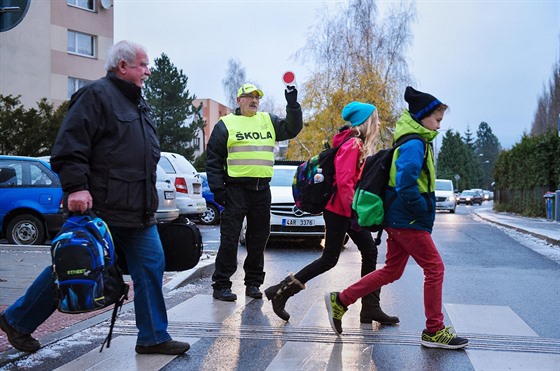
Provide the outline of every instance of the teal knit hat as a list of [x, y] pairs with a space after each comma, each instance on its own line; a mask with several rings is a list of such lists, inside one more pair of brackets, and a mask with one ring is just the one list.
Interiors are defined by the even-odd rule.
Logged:
[[364, 123], [368, 118], [374, 112], [376, 108], [375, 106], [371, 104], [354, 101], [345, 106], [342, 111], [342, 117], [344, 121], [349, 121], [352, 127], [358, 126]]

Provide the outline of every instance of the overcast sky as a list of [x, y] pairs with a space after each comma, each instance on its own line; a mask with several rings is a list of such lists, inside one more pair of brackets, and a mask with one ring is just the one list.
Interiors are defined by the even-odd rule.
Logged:
[[[437, 1], [417, 1], [417, 19], [412, 25], [414, 39], [408, 54], [410, 71], [416, 82], [416, 88], [430, 93], [449, 105], [450, 109], [442, 124], [442, 129], [452, 129], [464, 134], [468, 126], [474, 135], [481, 121], [488, 123], [504, 148], [511, 148], [530, 128], [539, 97], [551, 77], [554, 64], [560, 58], [560, 0], [515, 0], [507, 1], [477, 0], [463, 1], [441, 0]], [[114, 0], [115, 41], [128, 39], [145, 45], [152, 61], [163, 53], [188, 77], [188, 90], [199, 98], [210, 98], [226, 104], [222, 83], [229, 58], [237, 58], [245, 69], [248, 79], [259, 83], [265, 95], [273, 97], [277, 105], [285, 104], [281, 77], [286, 70], [295, 71], [298, 82], [302, 83], [312, 67], [293, 60], [293, 54], [304, 45], [310, 28], [317, 22], [317, 9], [327, 6], [332, 10], [347, 1], [265, 0]], [[378, 1], [381, 11], [391, 1]]]

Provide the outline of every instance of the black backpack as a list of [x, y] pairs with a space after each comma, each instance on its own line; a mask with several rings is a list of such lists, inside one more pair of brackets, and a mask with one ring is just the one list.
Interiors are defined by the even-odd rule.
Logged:
[[[295, 173], [292, 185], [292, 193], [296, 206], [301, 210], [313, 214], [318, 214], [322, 212], [333, 194], [337, 191], [333, 183], [335, 172], [334, 159], [338, 150], [346, 141], [356, 137], [350, 136], [345, 139], [339, 146], [326, 149], [299, 165]], [[315, 179], [319, 176], [319, 182]]]
[[408, 141], [414, 139], [420, 139], [424, 144], [424, 159], [422, 167], [428, 174], [428, 179], [430, 178], [426, 162], [427, 160], [427, 144], [425, 139], [418, 134], [409, 134], [402, 137], [390, 148], [381, 150], [366, 159], [360, 179], [357, 185], [353, 200], [352, 207], [357, 217], [358, 224], [363, 228], [373, 232], [378, 232], [375, 244], [380, 245], [384, 223], [385, 213], [396, 197], [396, 193], [391, 199], [386, 200], [385, 196], [388, 185], [391, 166], [394, 152], [399, 146]]
[[80, 215], [70, 216], [65, 222], [60, 231], [52, 241], [51, 249], [52, 265], [59, 296], [58, 311], [71, 314], [88, 312], [98, 310], [114, 304], [114, 309], [108, 336], [101, 346], [101, 351], [106, 342], [109, 348], [114, 324], [118, 311], [128, 297], [129, 286], [124, 281], [121, 272], [116, 263], [117, 257], [110, 232], [105, 222], [89, 210], [89, 215]]

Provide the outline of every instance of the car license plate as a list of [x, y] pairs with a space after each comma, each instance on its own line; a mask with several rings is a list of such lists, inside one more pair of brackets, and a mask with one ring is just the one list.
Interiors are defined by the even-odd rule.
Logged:
[[310, 219], [282, 219], [282, 225], [285, 226], [313, 226], [315, 225], [314, 220]]
[[174, 193], [175, 192], [169, 191], [164, 191], [164, 198], [167, 200], [171, 200], [175, 198]]
[[201, 184], [193, 183], [193, 193], [196, 194], [201, 194]]

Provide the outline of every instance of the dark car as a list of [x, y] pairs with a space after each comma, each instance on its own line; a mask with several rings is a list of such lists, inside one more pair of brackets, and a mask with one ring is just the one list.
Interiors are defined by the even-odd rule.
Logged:
[[206, 202], [206, 212], [200, 216], [199, 220], [203, 224], [210, 225], [219, 223], [221, 213], [224, 208], [214, 200], [214, 196], [209, 187], [206, 173], [199, 173], [202, 183], [202, 195]]
[[464, 190], [459, 196], [457, 203], [460, 204], [472, 205], [476, 204], [481, 205], [483, 200], [482, 196], [479, 192], [471, 190]]
[[55, 235], [61, 228], [63, 221], [62, 201], [63, 193], [60, 181], [56, 173], [52, 171], [48, 162], [43, 159], [19, 156], [0, 156], [0, 236], [5, 237], [9, 243], [21, 245], [37, 245], [42, 244], [49, 238]]

